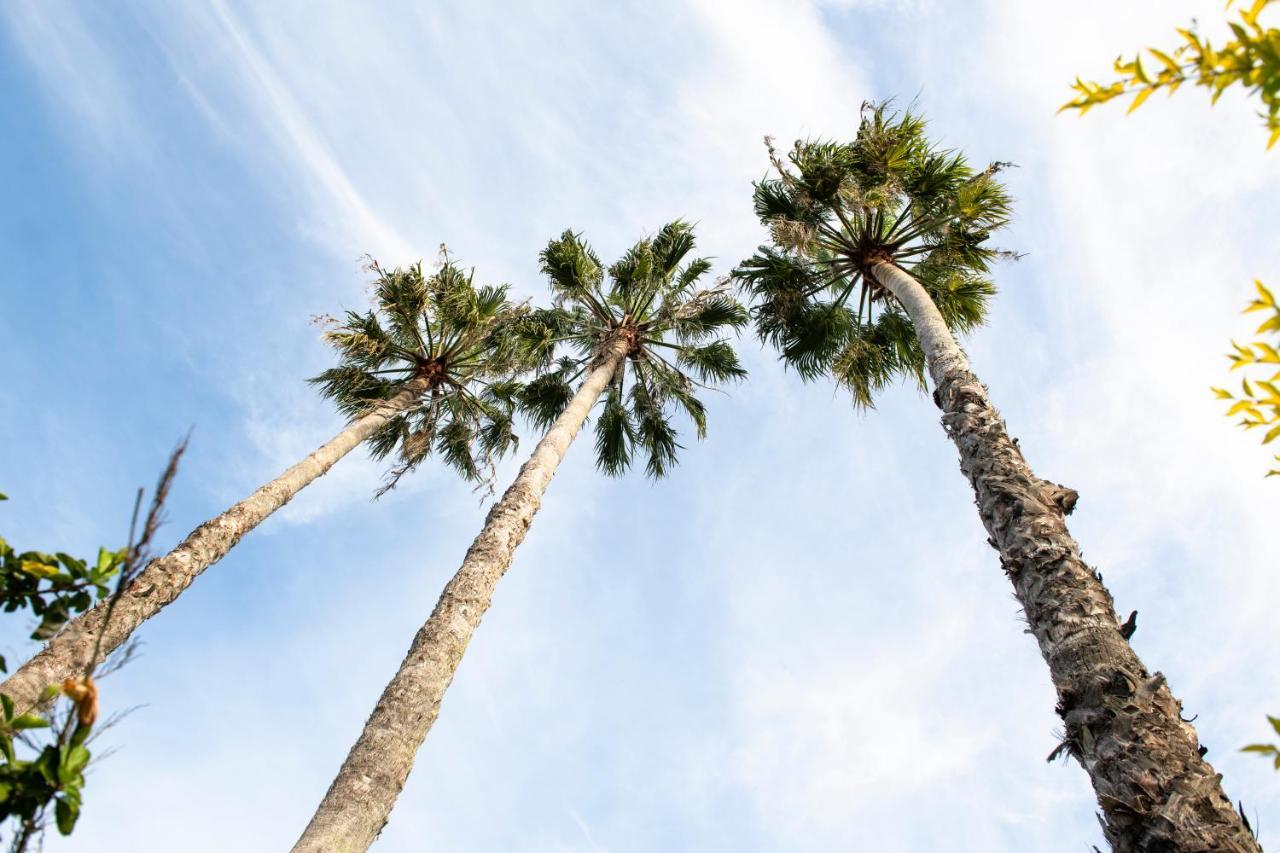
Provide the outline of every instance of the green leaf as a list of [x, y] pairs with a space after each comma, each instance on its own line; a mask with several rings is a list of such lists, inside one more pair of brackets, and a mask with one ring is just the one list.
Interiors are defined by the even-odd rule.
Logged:
[[1251, 744], [1242, 748], [1240, 752], [1250, 752], [1270, 755], [1278, 752], [1276, 746], [1269, 744]]
[[84, 745], [76, 745], [70, 749], [63, 763], [63, 768], [70, 778], [80, 774], [88, 763], [90, 759], [90, 752]]
[[13, 716], [14, 704], [12, 699], [6, 694], [0, 694], [0, 705], [3, 709], [4, 718], [6, 722], [12, 720]]
[[58, 830], [64, 836], [71, 835], [79, 815], [79, 807], [73, 807], [66, 799], [57, 799], [55, 807], [55, 814]]
[[85, 743], [91, 733], [93, 725], [83, 725], [77, 724], [70, 740], [70, 745], [74, 748]]
[[1267, 715], [1268, 722], [1270, 723], [1274, 731], [1278, 734], [1280, 734], [1280, 718], [1275, 717]]
[[11, 720], [9, 724], [15, 730], [20, 730], [42, 728], [46, 728], [50, 726], [49, 721], [37, 714], [31, 713], [25, 713]]

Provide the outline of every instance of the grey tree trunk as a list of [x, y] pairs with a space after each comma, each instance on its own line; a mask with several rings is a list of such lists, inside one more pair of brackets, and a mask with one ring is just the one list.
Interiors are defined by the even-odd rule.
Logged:
[[874, 266], [875, 279], [899, 301], [913, 321], [926, 357], [945, 431], [959, 450], [961, 469], [973, 487], [979, 514], [1048, 664], [1066, 734], [1064, 746], [1088, 771], [1102, 812], [1105, 837], [1117, 853], [1261, 852], [1260, 846], [1222, 790], [1220, 775], [1205, 761], [1194, 728], [1181, 717], [1181, 704], [1172, 694], [1161, 672], [1149, 673], [1128, 642], [1133, 626], [1121, 624], [1100, 575], [1085, 564], [1064, 520], [1076, 502], [1076, 492], [1038, 478], [1030, 468], [926, 291], [913, 277], [889, 263]]
[[178, 597], [207, 568], [224, 556], [239, 540], [397, 414], [411, 407], [430, 386], [430, 380], [421, 376], [410, 381], [396, 396], [377, 405], [367, 414], [355, 420], [324, 445], [237, 504], [195, 529], [174, 550], [148, 564], [127, 586], [112, 611], [110, 625], [103, 625], [108, 603], [104, 601], [68, 623], [44, 648], [0, 684], [0, 692], [13, 699], [16, 714], [35, 707], [45, 687], [83, 673], [101, 633], [100, 655], [105, 656], [124, 643], [140, 625]]
[[472, 635], [490, 605], [496, 585], [503, 576], [542, 501], [542, 495], [587, 416], [626, 355], [631, 340], [619, 334], [603, 352], [561, 416], [551, 426], [502, 498], [493, 506], [460, 567], [445, 588], [426, 624], [419, 630], [401, 666], [386, 688], [304, 833], [293, 848], [294, 853], [359, 853], [368, 849], [383, 828], [412, 767], [416, 753], [437, 718], [441, 704]]

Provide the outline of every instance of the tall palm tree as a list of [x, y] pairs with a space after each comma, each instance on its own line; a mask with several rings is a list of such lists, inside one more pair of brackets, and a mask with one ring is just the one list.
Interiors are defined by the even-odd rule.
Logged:
[[237, 504], [193, 530], [179, 546], [154, 561], [134, 578], [109, 612], [105, 601], [72, 621], [38, 653], [0, 685], [0, 692], [12, 699], [16, 710], [33, 708], [46, 686], [81, 674], [98, 644], [103, 657], [124, 643], [141, 624], [179, 596], [203, 571], [226, 554], [240, 539], [365, 440], [375, 458], [398, 451], [399, 461], [383, 490], [434, 452], [468, 479], [483, 479], [486, 466], [517, 443], [511, 426], [518, 386], [510, 377], [524, 368], [513, 330], [529, 309], [508, 302], [505, 286], [474, 286], [471, 276], [446, 258], [441, 270], [425, 275], [420, 265], [386, 272], [375, 264], [375, 311], [351, 312], [324, 335], [339, 354], [340, 364], [311, 380], [351, 418], [349, 424], [327, 443]]
[[[558, 307], [539, 312], [525, 327], [532, 350], [543, 354], [546, 370], [522, 394], [523, 409], [548, 430], [507, 491], [494, 507], [425, 625], [419, 630], [398, 672], [391, 680], [294, 851], [341, 853], [367, 850], [385, 824], [469, 642], [527, 530], [558, 465], [595, 404], [605, 398], [596, 423], [597, 464], [607, 474], [622, 474], [638, 450], [646, 454], [648, 475], [660, 478], [674, 464], [679, 444], [670, 418], [680, 408], [693, 420], [699, 438], [705, 433], [705, 411], [694, 390], [702, 384], [741, 379], [745, 374], [723, 332], [746, 324], [746, 310], [722, 286], [699, 290], [696, 283], [711, 267], [705, 258], [680, 265], [694, 246], [693, 229], [681, 221], [665, 225], [653, 238], [640, 241], [608, 270], [608, 287], [597, 255], [571, 231], [549, 244], [540, 257], [542, 270], [550, 279]], [[568, 342], [573, 353], [552, 361], [553, 346]], [[570, 383], [583, 376], [575, 393]]]
[[741, 285], [757, 299], [753, 312], [758, 332], [805, 379], [828, 375], [850, 390], [856, 403], [869, 406], [875, 392], [902, 375], [923, 383], [927, 368], [946, 433], [959, 449], [960, 465], [976, 494], [978, 510], [1050, 671], [1066, 733], [1062, 745], [1089, 773], [1102, 811], [1106, 837], [1116, 851], [1259, 851], [1258, 844], [1226, 796], [1162, 674], [1148, 671], [1128, 642], [1134, 623], [1121, 623], [1099, 575], [1084, 562], [1064, 520], [1076, 502], [1076, 493], [1036, 477], [952, 336], [982, 323], [993, 288], [987, 270], [1000, 253], [988, 244], [989, 234], [1010, 218], [1010, 198], [996, 177], [1003, 163], [976, 172], [959, 153], [937, 149], [926, 139], [924, 122], [916, 115], [893, 113], [883, 105], [866, 107], [854, 142], [798, 141], [784, 163], [769, 144], [776, 175], [755, 184], [755, 208], [773, 238], [734, 272]]

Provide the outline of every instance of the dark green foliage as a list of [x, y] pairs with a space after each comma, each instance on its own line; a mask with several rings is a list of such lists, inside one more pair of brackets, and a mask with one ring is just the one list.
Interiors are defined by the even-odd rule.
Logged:
[[91, 758], [86, 742], [93, 724], [71, 717], [65, 730], [66, 735], [44, 746], [33, 760], [22, 760], [17, 757], [13, 742], [23, 731], [50, 727], [49, 722], [42, 717], [29, 713], [15, 717], [13, 705], [7, 696], [0, 696], [4, 719], [0, 723], [0, 817], [1, 822], [13, 817], [23, 824], [20, 834], [37, 821], [49, 804], [53, 803], [56, 826], [62, 835], [71, 835], [80, 813], [85, 770]]
[[[35, 551], [18, 553], [0, 536], [0, 605], [7, 614], [22, 609], [28, 609], [41, 620], [30, 639], [45, 641], [63, 626], [72, 615], [83, 612], [109, 593], [108, 582], [118, 574], [126, 552], [100, 549], [96, 561], [91, 563], [60, 552], [53, 554]], [[4, 662], [0, 657], [0, 671], [4, 671]]]
[[[37, 831], [49, 806], [53, 806], [57, 826], [63, 835], [70, 834], [80, 813], [84, 769], [91, 757], [85, 743], [94, 722], [88, 715], [81, 721], [73, 708], [50, 742], [42, 747], [30, 741], [30, 732], [51, 728], [50, 721], [36, 712], [17, 714], [10, 697], [0, 695], [0, 824], [13, 816], [22, 826], [14, 830], [15, 838]], [[93, 564], [61, 552], [55, 554], [33, 551], [18, 553], [0, 536], [0, 601], [6, 614], [27, 610], [41, 619], [30, 639], [44, 641], [54, 634], [73, 616], [112, 594], [110, 583], [129, 570], [129, 548], [113, 551], [101, 548]], [[25, 745], [39, 751], [33, 760], [19, 759], [14, 741], [25, 741]], [[51, 700], [62, 692], [55, 684], [46, 691], [45, 698]], [[0, 657], [0, 672], [6, 668]]]
[[988, 245], [990, 232], [1004, 225], [1010, 214], [1010, 198], [995, 176], [1005, 163], [975, 172], [960, 154], [935, 148], [926, 138], [924, 120], [910, 113], [893, 113], [884, 104], [866, 107], [854, 142], [797, 141], [784, 163], [769, 144], [770, 157], [777, 174], [755, 184], [754, 207], [773, 238], [733, 272], [740, 286], [754, 298], [753, 317], [759, 336], [779, 350], [784, 361], [807, 380], [829, 375], [849, 389], [857, 405], [871, 406], [875, 393], [903, 376], [923, 382], [924, 358], [908, 315], [868, 272], [878, 262], [891, 262], [912, 274], [930, 294], [952, 331], [960, 334], [982, 323], [994, 287], [987, 276], [991, 261], [1006, 254]]
[[[627, 335], [633, 344], [603, 397], [594, 436], [598, 467], [608, 475], [620, 475], [629, 468], [637, 451], [645, 454], [647, 474], [655, 478], [665, 475], [675, 463], [680, 445], [670, 419], [681, 410], [693, 421], [699, 439], [706, 434], [706, 412], [694, 389], [742, 379], [746, 374], [725, 334], [748, 323], [748, 313], [723, 283], [699, 290], [698, 282], [712, 267], [706, 258], [686, 259], [696, 246], [692, 226], [679, 220], [663, 226], [654, 237], [639, 241], [605, 272], [597, 256], [578, 234], [568, 231], [549, 243], [541, 256], [542, 271], [549, 277], [556, 307], [530, 313], [522, 327], [523, 350], [540, 363], [540, 374], [523, 389], [520, 408], [541, 428], [549, 427], [573, 398], [575, 382], [591, 368], [604, 348], [617, 335]], [[555, 356], [558, 344], [567, 344], [571, 354]]]
[[[0, 825], [15, 817], [10, 850], [21, 853], [44, 831], [50, 806], [60, 834], [70, 835], [80, 815], [85, 770], [91, 758], [87, 745], [98, 715], [98, 690], [95, 680], [103, 651], [100, 634], [83, 672], [43, 689], [34, 709], [17, 715], [13, 699], [0, 693]], [[101, 548], [93, 565], [63, 553], [26, 552], [18, 554], [0, 537], [0, 600], [8, 613], [28, 608], [42, 620], [31, 639], [44, 640], [66, 622], [70, 613], [87, 610], [95, 594], [105, 608], [101, 621], [110, 625], [113, 611], [124, 591], [151, 560], [150, 546], [163, 520], [166, 500], [188, 442], [184, 437], [173, 450], [155, 488], [146, 514], [142, 514], [144, 490], [137, 490], [127, 545], [116, 552]], [[30, 734], [35, 730], [46, 730], [50, 740], [42, 746]], [[31, 760], [18, 757], [17, 744], [37, 753]], [[128, 662], [128, 650], [112, 668]], [[61, 697], [69, 701], [60, 705], [54, 701]]]
[[446, 255], [439, 270], [425, 275], [421, 264], [405, 269], [384, 270], [375, 263], [374, 309], [364, 313], [350, 312], [325, 333], [326, 340], [336, 349], [342, 362], [311, 380], [351, 418], [366, 414], [376, 402], [393, 398], [414, 377], [425, 377], [432, 383], [417, 406], [395, 417], [369, 439], [370, 452], [379, 459], [397, 450], [400, 459], [379, 495], [392, 488], [399, 479], [433, 453], [471, 481], [485, 479], [496, 460], [514, 448], [517, 442], [512, 422], [520, 391], [514, 377], [533, 366], [540, 350], [513, 333], [516, 323], [532, 313], [524, 306], [508, 302], [506, 286], [475, 286], [472, 274], [457, 267]]

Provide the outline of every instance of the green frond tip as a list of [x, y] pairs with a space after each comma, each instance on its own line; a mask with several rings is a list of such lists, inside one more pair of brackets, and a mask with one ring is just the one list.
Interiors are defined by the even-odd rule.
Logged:
[[741, 380], [746, 376], [733, 347], [738, 332], [751, 318], [727, 281], [703, 284], [713, 265], [709, 259], [692, 257], [696, 244], [693, 225], [676, 219], [631, 246], [606, 272], [577, 231], [567, 231], [549, 244], [540, 257], [558, 303], [553, 313], [533, 314], [526, 335], [541, 358], [536, 376], [520, 391], [519, 410], [544, 430], [564, 412], [578, 382], [595, 368], [603, 346], [623, 333], [635, 342], [615, 371], [598, 405], [595, 427], [595, 449], [598, 468], [610, 476], [622, 475], [640, 455], [650, 478], [662, 477], [675, 466], [681, 446], [672, 420], [681, 413], [690, 420], [699, 439], [707, 434], [707, 413], [697, 391]]
[[1012, 200], [998, 177], [1010, 164], [998, 162], [976, 170], [961, 153], [940, 148], [927, 137], [925, 119], [910, 111], [900, 112], [883, 103], [864, 105], [858, 132], [852, 141], [798, 140], [784, 158], [769, 144], [773, 173], [754, 185], [753, 206], [771, 239], [735, 269], [731, 278], [752, 303], [751, 319], [761, 340], [777, 349], [783, 361], [806, 381], [829, 376], [848, 389], [859, 406], [871, 406], [876, 393], [902, 378], [923, 382], [923, 358], [909, 319], [888, 290], [873, 278], [875, 265], [888, 262], [911, 274], [929, 293], [953, 333], [961, 334], [984, 323], [994, 288], [988, 273], [995, 262], [1011, 254], [991, 245], [991, 234], [1007, 224], [1012, 214]]
[[437, 271], [425, 273], [421, 264], [388, 270], [372, 262], [368, 268], [375, 273], [372, 309], [362, 312], [349, 311], [323, 335], [339, 356], [339, 363], [309, 380], [351, 420], [367, 416], [378, 402], [394, 399], [413, 378], [427, 378], [428, 389], [405, 409], [388, 420], [367, 440], [370, 453], [376, 458], [398, 456], [379, 495], [394, 487], [400, 478], [434, 455], [468, 480], [485, 480], [497, 460], [517, 445], [512, 420], [520, 401], [520, 377], [546, 360], [546, 344], [539, 338], [539, 321], [527, 306], [510, 303], [507, 286], [476, 284], [473, 271], [462, 269], [446, 255]]

